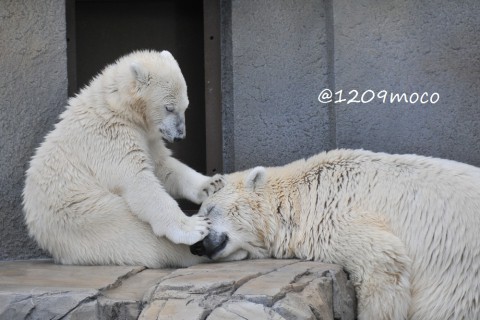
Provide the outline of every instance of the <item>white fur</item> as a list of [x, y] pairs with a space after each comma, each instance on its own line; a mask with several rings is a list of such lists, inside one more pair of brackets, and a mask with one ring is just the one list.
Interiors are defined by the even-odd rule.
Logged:
[[360, 150], [336, 150], [292, 163], [283, 167], [271, 168], [235, 173], [226, 177], [226, 186], [204, 202], [201, 210], [211, 218], [213, 224], [208, 240], [213, 243], [217, 234], [227, 235], [229, 240], [224, 249], [214, 254], [213, 259], [224, 260], [273, 257], [280, 258], [297, 258], [342, 264], [349, 273], [357, 291], [359, 306], [359, 319], [415, 319], [419, 320], [480, 319], [480, 168], [452, 161], [412, 155], [391, 155]]
[[187, 246], [170, 243], [164, 236], [176, 244], [192, 244], [202, 239], [208, 232], [208, 220], [201, 216], [186, 217], [173, 198], [185, 198], [199, 204], [210, 194], [223, 185], [220, 177], [205, 177], [171, 157], [162, 139], [171, 141], [185, 136], [184, 113], [188, 106], [187, 87], [179, 66], [169, 52], [139, 51], [126, 56], [106, 68], [98, 75], [75, 97], [71, 99], [55, 128], [36, 151], [26, 175], [24, 194], [24, 206], [26, 223], [31, 236], [61, 264], [138, 264], [153, 267], [190, 265], [202, 261], [189, 253]]

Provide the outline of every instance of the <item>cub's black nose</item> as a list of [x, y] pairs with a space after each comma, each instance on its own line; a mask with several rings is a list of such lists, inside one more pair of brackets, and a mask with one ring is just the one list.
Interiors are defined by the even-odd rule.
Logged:
[[182, 138], [177, 138], [179, 137], [175, 138], [174, 137], [174, 142], [177, 142], [182, 140]]
[[203, 256], [206, 254], [206, 250], [203, 244], [203, 240], [200, 241], [190, 246], [190, 252], [195, 255], [202, 256]]

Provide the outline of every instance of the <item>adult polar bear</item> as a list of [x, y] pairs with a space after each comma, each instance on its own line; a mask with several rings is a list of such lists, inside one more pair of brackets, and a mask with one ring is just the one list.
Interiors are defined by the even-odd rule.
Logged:
[[187, 87], [177, 62], [169, 52], [138, 51], [124, 57], [107, 67], [73, 98], [61, 116], [61, 120], [36, 151], [26, 175], [24, 194], [25, 219], [30, 235], [61, 264], [138, 264], [150, 267], [187, 266], [204, 260], [189, 253], [188, 246], [175, 244], [193, 244], [208, 234], [208, 220], [200, 216], [186, 217], [172, 197], [181, 197], [199, 203], [224, 184], [221, 178], [203, 176], [170, 156], [170, 152], [164, 144], [163, 139], [171, 141], [185, 137], [184, 113], [188, 106]]
[[409, 155], [391, 155], [360, 150], [336, 150], [292, 163], [283, 167], [265, 169], [260, 167], [226, 176], [226, 186], [201, 204], [201, 211], [213, 221], [210, 233], [203, 241], [191, 247], [193, 253], [221, 260], [231, 260], [248, 258], [299, 258], [340, 264], [349, 272], [356, 288], [359, 305], [359, 319], [416, 319], [420, 320], [469, 319], [480, 319], [480, 168], [452, 161]]

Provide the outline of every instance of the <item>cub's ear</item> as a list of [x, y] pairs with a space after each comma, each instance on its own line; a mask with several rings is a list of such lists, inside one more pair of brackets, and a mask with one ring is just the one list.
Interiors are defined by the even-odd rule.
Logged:
[[263, 167], [259, 166], [254, 168], [248, 173], [245, 182], [246, 189], [247, 188], [253, 191], [260, 187], [261, 187], [265, 184], [266, 180], [266, 169]]
[[168, 51], [166, 50], [162, 50], [160, 54], [164, 57], [172, 58], [172, 59], [174, 58], [172, 54]]
[[177, 66], [178, 64], [178, 63], [171, 53], [169, 51], [165, 50], [164, 50], [159, 54], [165, 59], [167, 59], [174, 62]]
[[136, 62], [132, 62], [130, 66], [130, 68], [135, 78], [139, 84], [146, 85], [148, 84], [149, 77], [149, 73], [148, 72], [140, 63]]

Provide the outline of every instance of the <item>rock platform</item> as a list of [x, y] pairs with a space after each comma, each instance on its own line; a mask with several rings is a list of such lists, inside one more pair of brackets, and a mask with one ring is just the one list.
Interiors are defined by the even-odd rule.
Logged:
[[10, 320], [15, 319], [140, 319], [144, 320], [157, 319], [193, 320], [268, 319], [355, 319], [355, 296], [353, 287], [341, 267], [336, 265], [296, 260], [257, 260], [204, 264], [182, 269], [149, 269], [139, 266], [72, 266], [56, 265], [50, 260], [0, 262], [0, 319]]

